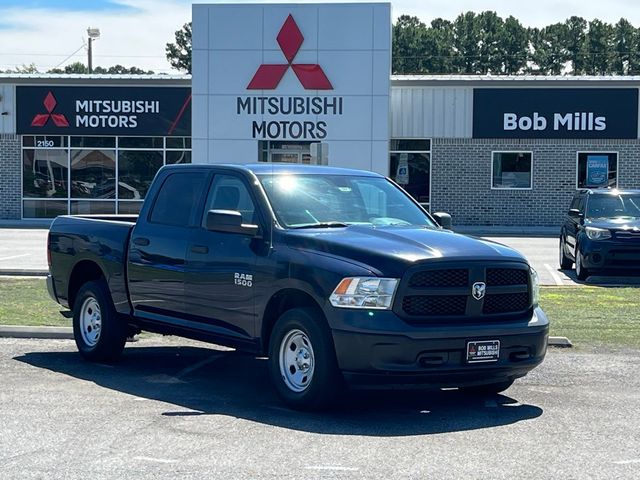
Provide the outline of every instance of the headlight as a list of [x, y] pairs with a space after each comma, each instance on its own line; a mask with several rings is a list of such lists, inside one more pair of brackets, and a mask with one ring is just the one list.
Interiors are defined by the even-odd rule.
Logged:
[[370, 277], [349, 277], [343, 279], [334, 290], [330, 297], [330, 302], [334, 307], [347, 308], [378, 309], [390, 309], [392, 305], [395, 292], [399, 279]]
[[592, 240], [601, 240], [608, 239], [612, 236], [610, 231], [606, 229], [591, 227], [586, 227], [585, 230], [587, 237]]
[[531, 266], [530, 271], [532, 294], [532, 302], [534, 307], [537, 307], [539, 305], [540, 291], [539, 278], [537, 273]]

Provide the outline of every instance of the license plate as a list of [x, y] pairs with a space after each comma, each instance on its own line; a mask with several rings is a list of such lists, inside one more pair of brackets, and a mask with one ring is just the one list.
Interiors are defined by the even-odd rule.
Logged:
[[494, 362], [499, 359], [500, 345], [500, 340], [488, 340], [486, 341], [471, 341], [467, 343], [467, 363]]

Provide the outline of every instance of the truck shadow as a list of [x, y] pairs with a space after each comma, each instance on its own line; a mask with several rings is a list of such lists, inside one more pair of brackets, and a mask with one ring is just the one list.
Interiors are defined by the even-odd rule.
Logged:
[[470, 397], [456, 391], [403, 390], [347, 392], [343, 394], [339, 405], [331, 411], [315, 413], [300, 412], [288, 409], [278, 399], [268, 377], [266, 361], [232, 351], [226, 352], [209, 348], [169, 346], [150, 347], [136, 346], [127, 348], [121, 362], [112, 366], [84, 362], [77, 352], [33, 352], [14, 358], [20, 362], [96, 384], [102, 387], [142, 398], [161, 401], [176, 407], [163, 412], [164, 416], [173, 417], [214, 414], [226, 415], [289, 429], [324, 434], [372, 436], [408, 436], [472, 430], [511, 424], [540, 416], [543, 411], [537, 406], [522, 404], [504, 394], [487, 397]]

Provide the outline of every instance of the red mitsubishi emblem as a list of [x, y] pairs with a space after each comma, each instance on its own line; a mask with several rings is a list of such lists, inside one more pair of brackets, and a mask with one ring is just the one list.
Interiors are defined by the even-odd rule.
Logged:
[[288, 63], [284, 64], [261, 64], [246, 89], [259, 89], [268, 90], [275, 89], [289, 68], [290, 66], [305, 89], [318, 90], [329, 90], [333, 89], [332, 85], [326, 76], [319, 64], [293, 64], [293, 61], [304, 40], [303, 36], [291, 14], [289, 14], [277, 36], [277, 41]]
[[61, 114], [52, 113], [57, 103], [55, 98], [51, 91], [49, 91], [44, 100], [43, 104], [48, 113], [40, 113], [35, 115], [31, 123], [31, 127], [41, 127], [45, 126], [50, 118], [51, 118], [56, 127], [68, 127], [69, 124], [65, 116]]

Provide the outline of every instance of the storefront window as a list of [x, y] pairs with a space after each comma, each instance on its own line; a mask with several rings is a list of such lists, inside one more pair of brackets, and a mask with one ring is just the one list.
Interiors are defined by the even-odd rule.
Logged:
[[115, 179], [116, 173], [115, 166], [116, 150], [71, 150], [71, 198], [115, 198]]
[[618, 154], [614, 152], [578, 152], [577, 157], [577, 188], [604, 188], [609, 187], [613, 188], [617, 187]]
[[25, 149], [23, 152], [23, 196], [34, 198], [60, 198], [68, 196], [68, 154], [66, 149]]
[[115, 202], [111, 201], [71, 201], [71, 214], [115, 214]]
[[166, 164], [180, 164], [191, 163], [191, 151], [166, 151]]
[[104, 136], [42, 136], [24, 135], [22, 139], [23, 151], [23, 218], [49, 218], [66, 214], [138, 214], [142, 206], [142, 202], [157, 171], [165, 164], [192, 163], [191, 141], [190, 137], [126, 137]]
[[23, 218], [52, 218], [61, 215], [66, 215], [68, 212], [68, 204], [67, 200], [25, 200], [23, 203]]
[[120, 199], [144, 199], [153, 179], [157, 172], [163, 165], [163, 156], [161, 151], [119, 151], [119, 169], [118, 194]]
[[390, 143], [391, 147], [390, 156], [390, 177], [403, 188], [419, 202], [428, 208], [430, 201], [430, 140], [426, 139], [392, 139]]
[[492, 189], [532, 189], [532, 152], [493, 152], [492, 157]]
[[148, 149], [161, 149], [165, 146], [163, 144], [164, 138], [162, 137], [119, 137], [118, 142], [118, 147], [122, 149], [125, 148]]

